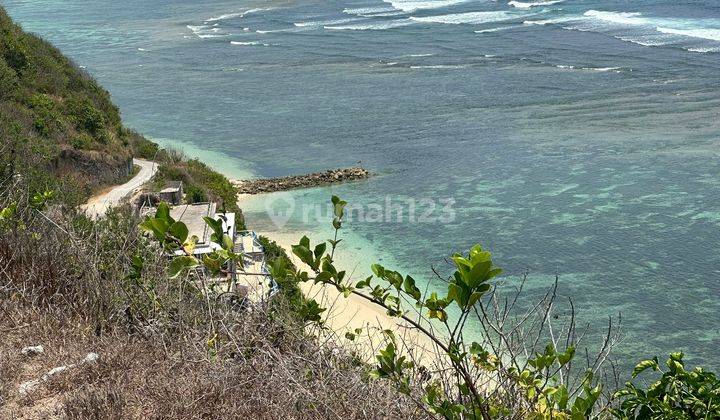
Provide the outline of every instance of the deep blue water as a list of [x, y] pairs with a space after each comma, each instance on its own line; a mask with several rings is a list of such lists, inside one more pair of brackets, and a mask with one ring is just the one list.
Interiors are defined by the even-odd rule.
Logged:
[[[626, 338], [616, 354], [628, 363], [655, 353], [684, 349], [693, 361], [720, 368], [720, 110], [720, 5], [715, 1], [567, 1], [534, 6], [503, 1], [213, 1], [1, 1], [18, 22], [57, 45], [109, 89], [128, 124], [151, 137], [184, 147], [233, 175], [276, 176], [351, 165], [359, 161], [380, 175], [369, 181], [332, 188], [350, 202], [364, 206], [409, 200], [454, 199], [455, 221], [427, 223], [353, 221], [347, 225], [356, 240], [351, 255], [392, 255], [394, 267], [430, 280], [430, 264], [446, 270], [443, 257], [478, 242], [491, 249], [512, 279], [529, 268], [531, 290], [541, 290], [559, 273], [563, 299], [570, 297], [598, 337], [608, 316], [622, 313]], [[329, 188], [289, 193], [297, 205], [327, 201]], [[263, 203], [254, 203], [247, 211], [249, 219], [270, 230]], [[305, 223], [297, 211], [285, 229], [314, 230], [317, 222]]]

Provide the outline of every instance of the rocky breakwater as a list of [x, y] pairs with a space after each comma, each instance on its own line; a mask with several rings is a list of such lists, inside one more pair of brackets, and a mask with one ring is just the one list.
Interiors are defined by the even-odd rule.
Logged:
[[303, 175], [297, 175], [284, 177], [252, 180], [232, 180], [239, 193], [246, 194], [253, 194], [266, 193], [293, 189], [314, 187], [334, 183], [365, 179], [370, 176], [370, 172], [362, 167], [353, 167], [347, 168], [337, 169]]

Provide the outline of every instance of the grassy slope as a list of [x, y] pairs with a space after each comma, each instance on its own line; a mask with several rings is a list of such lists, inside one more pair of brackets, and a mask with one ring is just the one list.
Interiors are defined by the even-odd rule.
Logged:
[[[157, 145], [138, 134], [123, 127], [118, 109], [111, 101], [109, 93], [50, 44], [36, 36], [24, 32], [0, 7], [0, 140], [2, 178], [18, 172], [31, 178], [33, 192], [51, 189], [62, 192], [59, 196], [72, 205], [84, 200], [91, 191], [104, 185], [120, 182], [126, 177], [127, 160], [132, 156], [154, 159], [160, 162], [160, 172], [156, 182], [161, 184], [168, 180], [184, 180], [191, 202], [216, 200], [229, 211], [238, 211], [234, 188], [226, 178], [197, 160], [187, 160], [178, 154], [158, 149]], [[98, 168], [107, 170], [107, 176], [97, 177]]]

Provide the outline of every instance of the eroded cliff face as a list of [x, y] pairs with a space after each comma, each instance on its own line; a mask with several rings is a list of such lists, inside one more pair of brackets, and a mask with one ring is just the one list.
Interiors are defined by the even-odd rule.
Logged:
[[69, 176], [90, 188], [94, 188], [103, 185], [116, 184], [127, 178], [131, 173], [133, 168], [132, 157], [128, 154], [112, 155], [95, 151], [86, 151], [71, 149], [63, 149], [53, 163], [52, 170], [60, 177], [65, 177]]

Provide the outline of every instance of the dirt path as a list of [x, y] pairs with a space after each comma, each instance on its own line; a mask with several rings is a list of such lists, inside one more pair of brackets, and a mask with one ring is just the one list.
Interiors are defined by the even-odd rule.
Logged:
[[90, 218], [95, 219], [101, 217], [106, 213], [108, 209], [118, 204], [129, 195], [151, 179], [157, 171], [157, 163], [141, 159], [133, 159], [133, 164], [140, 167], [140, 171], [129, 181], [124, 184], [114, 187], [98, 195], [91, 198], [82, 208]]

